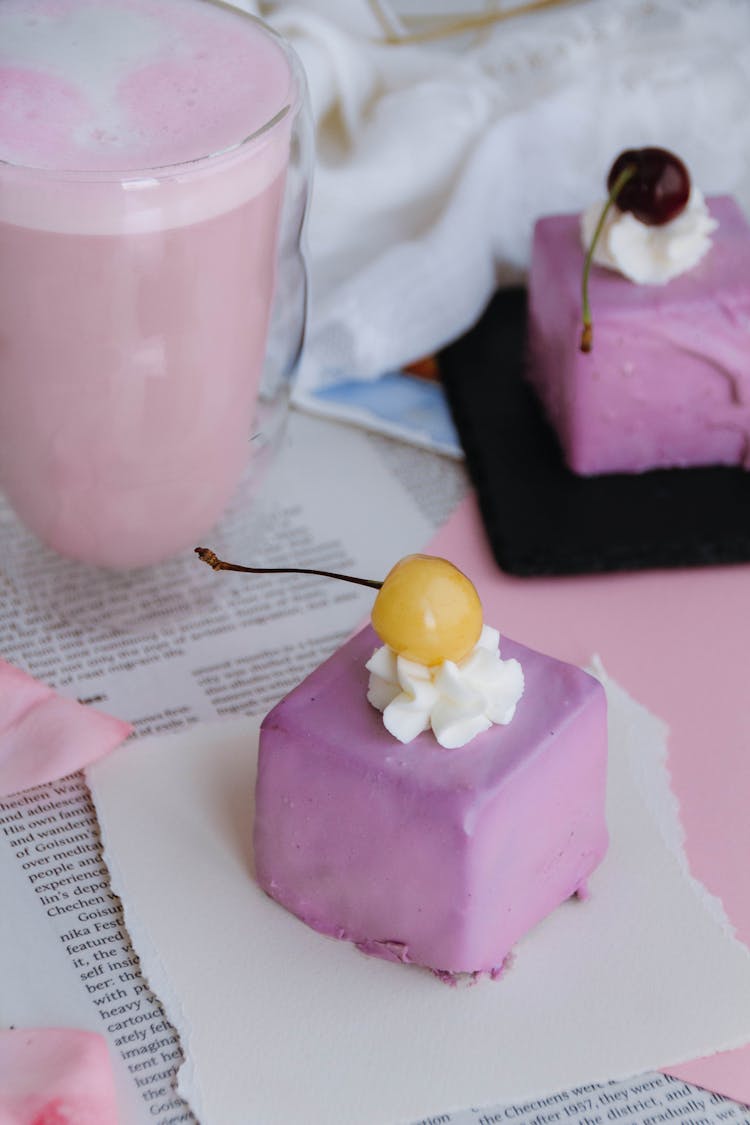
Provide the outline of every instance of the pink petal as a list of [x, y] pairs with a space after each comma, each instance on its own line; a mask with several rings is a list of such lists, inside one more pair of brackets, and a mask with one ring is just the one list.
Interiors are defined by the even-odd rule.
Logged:
[[69, 1029], [0, 1030], [0, 1120], [6, 1125], [118, 1125], [114, 1081], [107, 1044], [103, 1037], [95, 1033]]
[[132, 730], [130, 724], [60, 696], [51, 689], [8, 663], [0, 660], [0, 796], [6, 796], [24, 789], [63, 777], [102, 757], [122, 742]]

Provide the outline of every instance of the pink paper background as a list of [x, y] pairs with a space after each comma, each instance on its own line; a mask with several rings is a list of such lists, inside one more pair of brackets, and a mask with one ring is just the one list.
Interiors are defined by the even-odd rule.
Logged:
[[[474, 580], [482, 598], [486, 621], [514, 639], [583, 666], [597, 653], [607, 672], [639, 702], [670, 725], [669, 760], [673, 785], [679, 797], [691, 871], [709, 890], [720, 897], [739, 937], [750, 946], [750, 607], [750, 565], [554, 579], [523, 579], [507, 576], [498, 569], [488, 548], [474, 499], [468, 499], [429, 545], [432, 552], [451, 559]], [[683, 1065], [669, 1073], [750, 1104], [750, 1047]]]

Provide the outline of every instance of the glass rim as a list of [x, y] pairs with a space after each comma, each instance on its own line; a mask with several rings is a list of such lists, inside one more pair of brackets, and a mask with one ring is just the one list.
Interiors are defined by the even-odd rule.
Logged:
[[274, 40], [290, 65], [289, 99], [265, 122], [253, 132], [222, 148], [189, 159], [161, 165], [146, 165], [136, 168], [88, 169], [72, 168], [47, 168], [0, 158], [0, 174], [9, 169], [23, 177], [48, 181], [107, 183], [117, 184], [132, 181], [159, 180], [182, 173], [187, 174], [200, 171], [212, 162], [237, 155], [248, 146], [268, 135], [284, 120], [295, 118], [306, 97], [306, 78], [300, 59], [293, 47], [282, 35], [258, 17], [237, 7], [226, 0], [197, 0], [203, 4], [210, 4], [259, 27], [270, 39]]

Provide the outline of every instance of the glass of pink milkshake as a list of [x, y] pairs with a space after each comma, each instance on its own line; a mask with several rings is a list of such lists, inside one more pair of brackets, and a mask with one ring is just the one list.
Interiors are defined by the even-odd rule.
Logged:
[[214, 0], [0, 0], [0, 486], [20, 518], [38, 537], [63, 555], [97, 565], [127, 567], [154, 563], [196, 543], [220, 516], [251, 460], [262, 462], [285, 410], [290, 378], [301, 344], [305, 311], [305, 275], [300, 246], [311, 154], [302, 72], [291, 50], [258, 20]]

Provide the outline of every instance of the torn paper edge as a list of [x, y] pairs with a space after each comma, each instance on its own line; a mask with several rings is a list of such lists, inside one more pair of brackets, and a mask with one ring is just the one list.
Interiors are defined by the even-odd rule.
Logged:
[[142, 923], [136, 911], [127, 901], [126, 881], [115, 857], [109, 846], [108, 827], [96, 801], [95, 789], [86, 771], [86, 780], [95, 806], [102, 847], [102, 857], [109, 873], [110, 886], [121, 902], [126, 931], [139, 961], [141, 973], [148, 986], [164, 1009], [166, 1017], [177, 1035], [183, 1059], [177, 1070], [175, 1086], [176, 1092], [188, 1105], [198, 1121], [202, 1120], [203, 1108], [200, 1081], [194, 1062], [191, 1047], [191, 1027], [156, 945], [150, 937], [147, 926]]
[[[742, 947], [750, 958], [750, 950], [738, 936], [736, 928], [729, 917], [720, 897], [712, 893], [691, 871], [687, 853], [687, 837], [682, 820], [679, 798], [672, 788], [669, 764], [668, 742], [670, 733], [668, 724], [637, 701], [616, 681], [609, 676], [599, 655], [595, 652], [587, 669], [603, 686], [608, 699], [627, 703], [640, 714], [643, 721], [652, 725], [660, 748], [648, 755], [637, 756], [633, 751], [636, 740], [628, 736], [628, 766], [642, 799], [666, 846], [677, 862], [682, 875], [688, 882], [704, 907], [725, 935]], [[632, 726], [632, 717], [627, 722]]]

